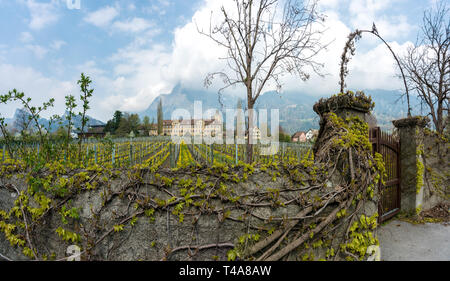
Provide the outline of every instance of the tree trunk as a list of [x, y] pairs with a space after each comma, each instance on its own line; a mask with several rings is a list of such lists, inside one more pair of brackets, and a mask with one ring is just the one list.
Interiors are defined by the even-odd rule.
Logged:
[[247, 163], [252, 163], [253, 161], [253, 146], [252, 139], [251, 141], [254, 125], [255, 125], [253, 121], [254, 115], [253, 108], [254, 104], [251, 98], [248, 102], [248, 113], [247, 132]]

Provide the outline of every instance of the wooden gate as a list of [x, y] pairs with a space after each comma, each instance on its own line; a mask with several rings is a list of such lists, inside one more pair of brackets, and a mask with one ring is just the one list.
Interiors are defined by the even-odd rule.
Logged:
[[379, 183], [379, 201], [378, 205], [379, 215], [379, 223], [383, 222], [397, 214], [400, 210], [401, 195], [400, 182], [400, 145], [399, 141], [395, 140], [393, 136], [385, 132], [381, 131], [380, 127], [375, 127], [370, 129], [369, 133], [369, 137], [372, 144], [374, 154], [377, 152], [381, 154], [385, 163], [386, 173], [384, 180], [384, 184]]

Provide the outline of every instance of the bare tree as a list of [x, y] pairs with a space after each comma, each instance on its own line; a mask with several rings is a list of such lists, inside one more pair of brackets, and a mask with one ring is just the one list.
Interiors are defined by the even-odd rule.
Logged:
[[227, 70], [208, 74], [205, 80], [205, 85], [209, 86], [217, 75], [223, 80], [225, 86], [219, 90], [219, 95], [225, 89], [231, 86], [242, 85], [246, 88], [248, 116], [247, 133], [248, 137], [247, 144], [247, 161], [252, 161], [251, 133], [254, 127], [253, 120], [253, 109], [256, 101], [265, 88], [274, 83], [279, 93], [282, 86], [281, 77], [287, 73], [299, 76], [303, 80], [309, 79], [311, 71], [320, 74], [321, 65], [313, 59], [324, 46], [319, 42], [322, 31], [318, 30], [314, 23], [324, 21], [323, 16], [319, 14], [316, 0], [307, 1], [287, 0], [233, 0], [233, 8], [228, 10], [222, 5], [221, 10], [222, 22], [214, 27], [211, 23], [208, 31], [198, 29], [201, 34], [205, 35], [227, 50]]
[[445, 113], [448, 117], [449, 109], [450, 58], [450, 15], [449, 10], [444, 1], [437, 4], [434, 11], [428, 10], [424, 12], [422, 27], [418, 39], [414, 45], [408, 49], [407, 54], [401, 59], [401, 63], [406, 72], [406, 77], [409, 87], [417, 93], [422, 103], [428, 109], [437, 132], [443, 133], [446, 126]]

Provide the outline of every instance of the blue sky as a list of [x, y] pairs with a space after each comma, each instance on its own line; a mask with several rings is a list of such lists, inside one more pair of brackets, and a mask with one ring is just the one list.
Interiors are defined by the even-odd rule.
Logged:
[[[69, 9], [66, 0], [0, 0], [0, 94], [16, 88], [31, 96], [37, 104], [51, 97], [57, 100], [53, 113], [62, 114], [64, 110], [64, 96], [70, 93], [79, 96], [79, 91], [76, 82], [81, 72], [88, 74], [94, 82], [93, 86], [95, 90], [90, 115], [105, 121], [110, 118], [114, 110], [139, 111], [146, 109], [157, 95], [169, 92], [178, 82], [187, 88], [198, 89], [203, 86], [203, 79], [207, 73], [224, 67], [219, 59], [222, 50], [197, 33], [194, 22], [201, 26], [206, 26], [210, 19], [211, 11], [215, 12], [227, 0], [137, 0], [133, 1], [93, 0], [80, 0], [80, 9]], [[416, 38], [424, 9], [431, 7], [434, 1], [426, 0], [322, 0], [319, 7], [326, 16], [324, 40], [333, 41], [327, 51], [317, 59], [325, 63], [326, 78], [313, 77], [306, 84], [294, 77], [286, 78], [285, 87], [315, 94], [333, 94], [338, 90], [337, 81], [339, 56], [348, 33], [356, 28], [371, 28], [372, 22], [376, 22], [380, 34], [401, 54]], [[350, 64], [351, 74], [348, 84], [354, 88], [369, 88], [400, 89], [402, 84], [395, 77], [396, 69], [392, 59], [384, 47], [373, 38], [364, 38], [358, 44], [357, 55]], [[9, 106], [0, 105], [1, 116], [11, 117], [17, 105]], [[222, 86], [219, 82], [209, 90], [214, 94], [216, 88]]]

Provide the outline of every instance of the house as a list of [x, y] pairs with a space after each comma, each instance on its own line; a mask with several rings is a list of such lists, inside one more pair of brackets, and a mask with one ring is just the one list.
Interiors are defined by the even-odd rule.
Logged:
[[137, 131], [139, 134], [139, 136], [152, 136], [152, 131], [154, 127], [156, 130], [156, 134], [154, 135], [157, 135], [157, 124], [155, 127], [155, 124], [150, 124], [144, 125], [146, 124], [140, 124]]
[[77, 132], [78, 138], [91, 138], [89, 137], [101, 138], [105, 137], [106, 133], [104, 130], [106, 126], [107, 125], [90, 125], [88, 128], [87, 132]]
[[317, 139], [318, 134], [318, 130], [314, 129], [310, 129], [306, 134], [306, 140], [309, 141], [313, 141], [316, 137]]
[[218, 111], [217, 111], [213, 118], [208, 120], [204, 120], [203, 133], [202, 131], [204, 137], [212, 136], [216, 136], [220, 134], [223, 134], [223, 125], [222, 118]]
[[[250, 134], [253, 138], [253, 140], [260, 140], [261, 136], [261, 134], [260, 129], [256, 126], [254, 126], [250, 132]], [[246, 132], [246, 134], [245, 138], [246, 140], [248, 136]]]
[[[163, 120], [163, 135], [168, 136], [192, 136], [213, 137], [223, 135], [225, 138], [225, 131], [224, 133], [222, 118], [221, 114], [217, 111], [215, 115], [210, 118], [212, 119], [205, 119], [167, 120]], [[255, 140], [259, 140], [261, 136], [261, 133], [259, 128], [255, 126], [251, 133]], [[154, 136], [158, 135], [157, 129], [157, 125], [155, 124], [150, 128], [149, 135]], [[228, 132], [229, 134], [234, 136], [236, 132]], [[245, 135], [245, 139], [247, 139], [247, 135]]]
[[149, 133], [148, 131], [149, 136], [157, 136], [158, 134], [158, 128], [157, 124], [151, 124], [150, 126]]
[[291, 139], [293, 143], [294, 142], [306, 142], [307, 138], [306, 137], [306, 132], [302, 131], [298, 131], [300, 132], [297, 132], [293, 135]]
[[[212, 136], [222, 133], [222, 119], [218, 111], [212, 119], [206, 119], [167, 120], [163, 120], [163, 135], [170, 136], [172, 135], [177, 136], [184, 136], [188, 135], [193, 136], [205, 136], [203, 137]], [[151, 129], [149, 135], [157, 135], [157, 125]]]
[[164, 136], [168, 136], [172, 135], [173, 123], [173, 121], [171, 120], [163, 120], [163, 134]]

